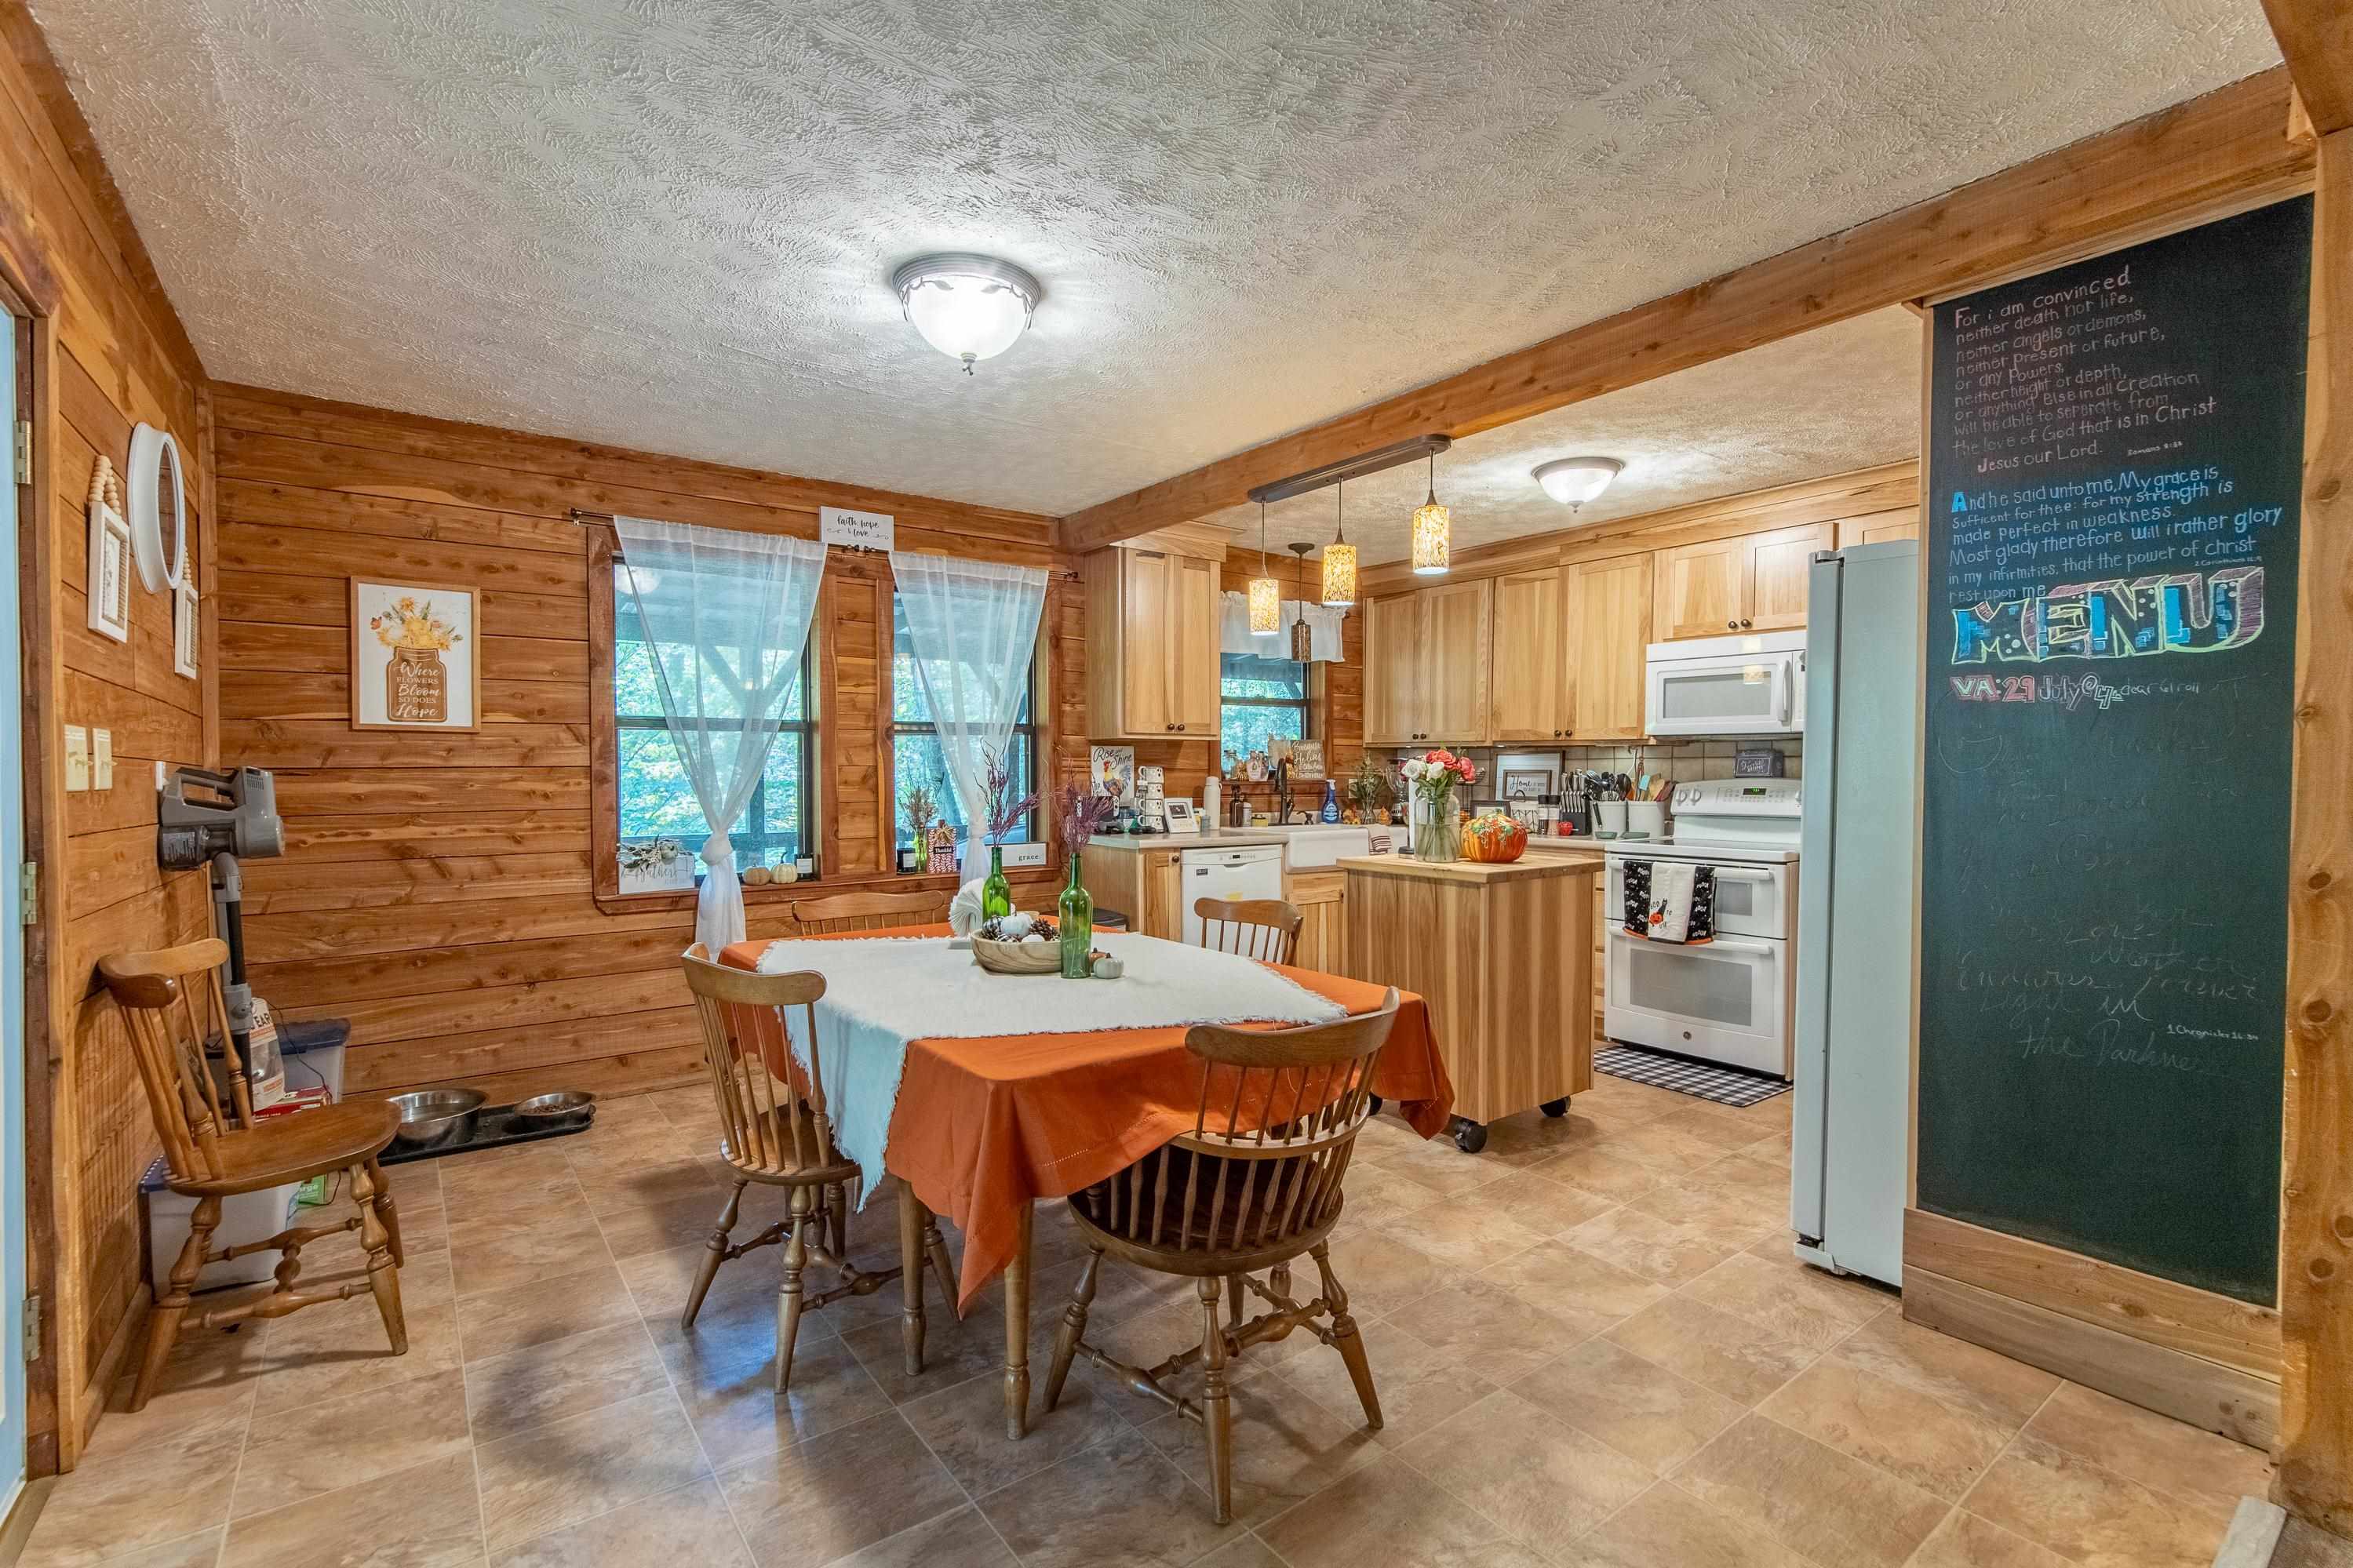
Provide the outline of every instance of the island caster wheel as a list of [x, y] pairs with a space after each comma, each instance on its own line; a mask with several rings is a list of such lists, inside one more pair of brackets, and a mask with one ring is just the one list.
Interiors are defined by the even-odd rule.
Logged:
[[1559, 1118], [1565, 1116], [1569, 1109], [1570, 1101], [1569, 1097], [1565, 1097], [1543, 1102], [1540, 1107], [1544, 1115], [1549, 1118]]
[[1459, 1117], [1454, 1119], [1452, 1129], [1453, 1139], [1461, 1152], [1470, 1154], [1476, 1154], [1485, 1147], [1488, 1140], [1488, 1130], [1484, 1125]]
[[1382, 1097], [1377, 1094], [1368, 1094], [1367, 1100], [1370, 1113], [1377, 1116], [1381, 1112], [1384, 1103]]

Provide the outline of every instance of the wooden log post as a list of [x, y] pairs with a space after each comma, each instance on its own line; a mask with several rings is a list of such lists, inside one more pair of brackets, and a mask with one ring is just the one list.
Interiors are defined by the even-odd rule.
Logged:
[[2341, 1535], [2353, 1536], [2353, 830], [2348, 830], [2348, 801], [2353, 801], [2353, 128], [2319, 135], [2298, 615], [2296, 731], [2291, 834], [2287, 1045], [2282, 1243], [2283, 1398], [2275, 1500], [2292, 1513]]

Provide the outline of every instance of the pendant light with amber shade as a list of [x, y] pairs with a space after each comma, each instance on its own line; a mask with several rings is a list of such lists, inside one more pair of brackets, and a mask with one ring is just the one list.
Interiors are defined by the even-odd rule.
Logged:
[[1249, 630], [1252, 636], [1274, 636], [1281, 630], [1280, 587], [1268, 568], [1266, 553], [1267, 507], [1261, 500], [1261, 573], [1247, 584]]
[[1445, 574], [1451, 568], [1451, 511], [1437, 500], [1434, 490], [1434, 451], [1430, 457], [1430, 484], [1427, 501], [1413, 513], [1411, 534], [1411, 571], [1418, 575]]
[[1345, 480], [1335, 486], [1335, 539], [1323, 552], [1320, 603], [1326, 607], [1348, 607], [1356, 604], [1357, 554], [1356, 547], [1345, 541]]

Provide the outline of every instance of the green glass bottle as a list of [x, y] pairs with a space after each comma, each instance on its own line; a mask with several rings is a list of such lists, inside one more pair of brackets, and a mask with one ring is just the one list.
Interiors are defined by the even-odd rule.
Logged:
[[1004, 873], [1001, 846], [991, 846], [989, 872], [982, 886], [982, 911], [984, 920], [994, 919], [1013, 913], [1013, 904], [1008, 882]]
[[1060, 973], [1063, 978], [1082, 979], [1092, 977], [1092, 900], [1081, 879], [1081, 857], [1075, 852], [1071, 856], [1068, 884], [1060, 895], [1058, 907]]

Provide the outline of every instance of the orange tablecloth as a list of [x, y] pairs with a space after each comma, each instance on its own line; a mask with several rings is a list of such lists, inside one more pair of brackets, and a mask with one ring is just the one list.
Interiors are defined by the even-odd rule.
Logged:
[[[1062, 1196], [1113, 1175], [1193, 1125], [1198, 1103], [1200, 1063], [1184, 1049], [1185, 1027], [1154, 1028], [912, 1041], [890, 1127], [889, 1165], [933, 1211], [953, 1219], [965, 1234], [959, 1292], [965, 1305], [1011, 1260], [1018, 1244], [1020, 1211], [1036, 1198]], [[1372, 1087], [1427, 1138], [1448, 1125], [1453, 1095], [1420, 996], [1402, 993], [1397, 1018], [1374, 1075]], [[1369, 983], [1285, 966], [1272, 966], [1299, 984], [1357, 1014], [1378, 1009], [1385, 988]], [[770, 943], [765, 939], [726, 947], [723, 962], [749, 971]], [[844, 934], [855, 937], [948, 935], [940, 924]], [[772, 1059], [781, 1041], [761, 1042]]]

